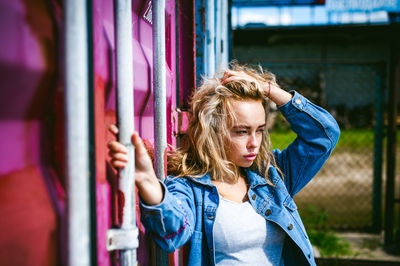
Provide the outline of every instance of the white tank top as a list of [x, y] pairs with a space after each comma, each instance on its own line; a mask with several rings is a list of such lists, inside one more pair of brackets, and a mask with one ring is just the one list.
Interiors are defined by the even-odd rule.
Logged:
[[262, 265], [268, 265], [279, 266], [283, 265], [283, 259], [281, 261], [283, 244], [285, 235], [281, 228], [273, 222], [269, 222], [256, 212], [249, 202], [238, 203], [225, 199], [220, 196], [220, 202], [216, 213], [216, 217], [213, 230], [214, 234], [216, 263], [218, 266], [247, 265], [251, 266]]

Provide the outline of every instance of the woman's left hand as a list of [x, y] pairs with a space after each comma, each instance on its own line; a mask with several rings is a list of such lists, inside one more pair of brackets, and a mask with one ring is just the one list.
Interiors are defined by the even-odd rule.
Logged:
[[281, 89], [276, 82], [271, 82], [264, 80], [257, 79], [246, 73], [241, 71], [226, 70], [222, 78], [221, 77], [221, 82], [223, 85], [229, 82], [236, 81], [245, 80], [245, 81], [258, 83], [266, 94], [273, 102], [279, 106], [286, 104], [287, 102], [291, 100], [292, 96], [291, 94]]
[[267, 89], [268, 83], [267, 81], [262, 81], [255, 78], [245, 73], [240, 71], [226, 70], [224, 73], [223, 77], [221, 78], [221, 82], [223, 85], [229, 82], [243, 80], [260, 84], [264, 91]]

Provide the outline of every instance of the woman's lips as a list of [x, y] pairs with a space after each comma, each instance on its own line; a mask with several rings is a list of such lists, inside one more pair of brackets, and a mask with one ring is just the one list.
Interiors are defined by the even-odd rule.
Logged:
[[248, 160], [252, 160], [251, 161], [255, 159], [257, 155], [255, 154], [247, 154], [249, 155], [245, 155], [244, 158]]

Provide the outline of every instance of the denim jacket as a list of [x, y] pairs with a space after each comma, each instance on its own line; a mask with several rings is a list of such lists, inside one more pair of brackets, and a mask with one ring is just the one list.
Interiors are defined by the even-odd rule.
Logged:
[[[339, 129], [337, 123], [328, 112], [312, 103], [296, 92], [293, 92], [293, 100], [278, 108], [290, 124], [293, 131], [297, 133], [297, 137], [284, 151], [274, 150], [273, 152], [278, 166], [284, 174], [283, 180], [276, 168], [271, 166], [268, 171], [269, 178], [274, 185], [268, 184], [264, 178], [257, 173], [246, 169], [249, 186], [248, 197], [251, 204], [258, 213], [268, 221], [276, 223], [286, 233], [282, 257], [285, 265], [316, 265], [311, 245], [293, 199], [294, 195], [302, 189], [319, 171], [336, 145], [339, 135]], [[188, 265], [215, 265], [215, 244], [213, 238], [213, 226], [219, 202], [218, 190], [211, 182], [209, 174], [199, 178], [186, 177], [182, 178], [167, 177], [163, 185], [165, 193], [163, 201], [159, 205], [153, 206], [147, 206], [141, 203], [142, 221], [146, 228], [153, 233], [153, 237], [160, 247], [171, 252], [185, 244], [189, 244]]]

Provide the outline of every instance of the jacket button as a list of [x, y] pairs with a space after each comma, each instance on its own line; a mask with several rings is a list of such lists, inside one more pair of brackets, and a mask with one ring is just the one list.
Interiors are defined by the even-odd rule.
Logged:
[[265, 215], [268, 216], [273, 212], [269, 209], [268, 208], [265, 212]]
[[301, 104], [301, 100], [299, 98], [295, 100], [295, 103], [299, 105]]
[[254, 200], [256, 199], [256, 195], [254, 193], [252, 196], [253, 201]]
[[291, 230], [293, 229], [293, 224], [289, 224], [288, 229]]

